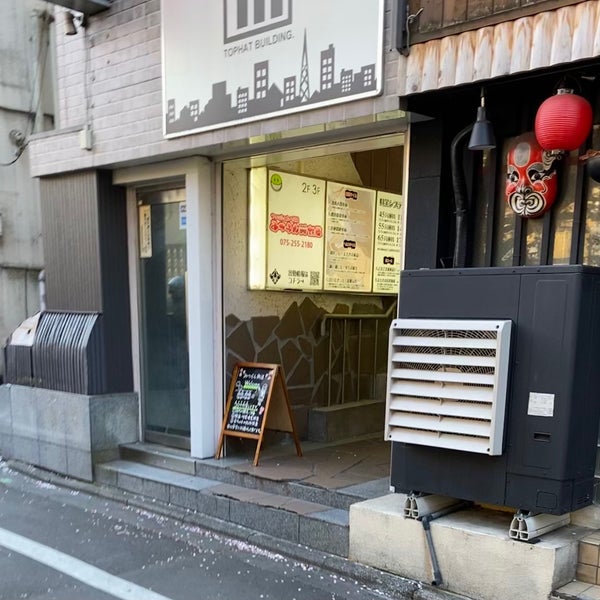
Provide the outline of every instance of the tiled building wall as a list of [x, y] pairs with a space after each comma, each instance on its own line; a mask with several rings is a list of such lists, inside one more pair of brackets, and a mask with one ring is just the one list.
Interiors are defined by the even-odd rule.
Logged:
[[[33, 172], [36, 176], [107, 165], [114, 165], [124, 161], [186, 153], [203, 147], [209, 153], [223, 143], [302, 127], [371, 116], [398, 108], [397, 84], [398, 53], [391, 50], [391, 0], [386, 1], [384, 48], [384, 92], [381, 96], [334, 106], [188, 136], [172, 140], [163, 140], [162, 115], [160, 12], [160, 0], [115, 0], [110, 9], [90, 18], [84, 35], [65, 36], [60, 7], [56, 9], [56, 26], [59, 109], [56, 132], [33, 140], [31, 145]], [[87, 119], [93, 129], [93, 150], [81, 149], [79, 134]]]
[[578, 558], [576, 576], [579, 581], [594, 584], [600, 584], [599, 568], [600, 562], [600, 532], [595, 532], [580, 541], [579, 546]]

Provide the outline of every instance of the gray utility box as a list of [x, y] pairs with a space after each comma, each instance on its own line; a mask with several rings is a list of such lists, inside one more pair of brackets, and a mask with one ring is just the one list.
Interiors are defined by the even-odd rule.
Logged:
[[407, 319], [493, 320], [511, 321], [511, 329], [501, 453], [493, 455], [405, 442], [393, 442], [391, 481], [397, 492], [433, 493], [540, 513], [563, 514], [586, 506], [592, 503], [600, 411], [600, 269], [575, 265], [561, 266], [403, 271], [401, 278], [398, 322]]

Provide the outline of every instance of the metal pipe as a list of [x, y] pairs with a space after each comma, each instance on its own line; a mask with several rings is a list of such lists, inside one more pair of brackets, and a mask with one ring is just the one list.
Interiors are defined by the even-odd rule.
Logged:
[[360, 400], [360, 388], [361, 366], [362, 340], [362, 319], [358, 323], [358, 338], [357, 361], [357, 372], [356, 395], [356, 401]]
[[430, 517], [428, 516], [421, 519], [422, 525], [425, 532], [426, 539], [432, 564], [433, 578], [431, 584], [435, 586], [442, 584], [442, 577], [431, 533], [430, 524]]
[[342, 373], [341, 390], [341, 394], [339, 404], [343, 404], [345, 395], [345, 383], [346, 361], [346, 354], [345, 350], [347, 338], [347, 319], [344, 319], [343, 337], [341, 346], [342, 352]]
[[49, 45], [49, 27], [54, 19], [52, 15], [46, 11], [34, 11], [34, 16], [37, 20], [37, 26], [36, 39], [37, 47], [33, 95], [34, 101], [32, 106], [34, 123], [33, 126], [33, 133], [44, 131], [44, 112], [42, 104], [44, 77]]
[[471, 132], [474, 124], [470, 124], [459, 132], [453, 139], [451, 145], [451, 172], [454, 197], [456, 220], [455, 242], [453, 260], [453, 268], [462, 268], [466, 266], [468, 226], [467, 214], [468, 212], [467, 191], [463, 167], [463, 161], [459, 159], [459, 147], [464, 138]]
[[371, 386], [371, 394], [372, 398], [375, 398], [376, 387], [377, 365], [378, 354], [379, 324], [378, 319], [375, 323], [374, 349], [373, 358], [372, 381]]
[[471, 503], [467, 501], [457, 501], [457, 502], [447, 507], [419, 518], [422, 524], [424, 530], [431, 559], [432, 564], [433, 576], [432, 585], [436, 586], [442, 583], [442, 577], [433, 542], [430, 526], [430, 522], [439, 518], [467, 507], [471, 506]]
[[333, 335], [331, 327], [330, 330], [329, 340], [328, 355], [328, 384], [327, 405], [331, 407], [331, 390], [332, 378], [331, 374], [332, 366], [332, 343]]
[[46, 311], [46, 287], [45, 270], [43, 269], [39, 272], [38, 277], [39, 295], [40, 311]]

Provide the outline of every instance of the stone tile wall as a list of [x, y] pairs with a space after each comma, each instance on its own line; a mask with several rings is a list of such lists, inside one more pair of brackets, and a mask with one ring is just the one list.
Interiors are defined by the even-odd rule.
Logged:
[[[354, 321], [347, 326], [346, 342], [344, 347], [343, 321], [333, 321], [324, 336], [321, 332], [321, 322], [326, 313], [307, 296], [300, 304], [293, 302], [281, 318], [277, 316], [255, 317], [243, 322], [231, 313], [226, 319], [226, 368], [228, 389], [233, 368], [237, 362], [273, 363], [282, 365], [285, 374], [291, 405], [296, 406], [303, 405], [309, 408], [369, 399], [373, 399], [372, 380], [373, 358], [377, 356], [375, 368], [379, 378], [385, 379], [387, 368], [387, 336], [389, 321], [380, 322], [378, 348], [375, 354], [374, 337], [375, 321], [366, 321], [361, 332]], [[369, 304], [356, 304], [352, 307], [340, 304], [332, 312], [336, 314], [382, 314], [382, 308]], [[374, 397], [384, 399], [384, 386], [377, 385]], [[329, 361], [331, 351], [331, 399], [329, 399]], [[346, 373], [342, 399], [342, 375], [344, 365]], [[360, 375], [358, 371], [358, 357], [359, 347], [361, 358]], [[361, 382], [360, 397], [356, 394], [359, 378]]]

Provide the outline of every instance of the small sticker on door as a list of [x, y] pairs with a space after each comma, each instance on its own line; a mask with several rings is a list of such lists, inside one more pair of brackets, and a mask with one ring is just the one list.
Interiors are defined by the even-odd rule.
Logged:
[[187, 227], [187, 207], [186, 202], [180, 202], [179, 205], [179, 229], [184, 231]]
[[531, 416], [553, 417], [554, 413], [554, 404], [555, 396], [554, 394], [530, 392], [529, 397], [528, 409], [527, 414]]
[[139, 208], [139, 242], [140, 258], [152, 258], [152, 245], [151, 222], [151, 205], [141, 205]]

